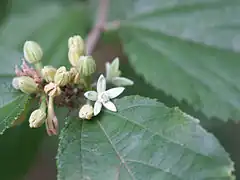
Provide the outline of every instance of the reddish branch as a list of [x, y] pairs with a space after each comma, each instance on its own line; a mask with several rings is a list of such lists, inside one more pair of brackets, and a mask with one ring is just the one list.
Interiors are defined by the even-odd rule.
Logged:
[[88, 35], [86, 42], [86, 45], [87, 55], [93, 54], [92, 53], [100, 37], [101, 33], [103, 30], [107, 20], [107, 14], [108, 10], [109, 0], [99, 0], [99, 6], [97, 14], [97, 17], [95, 25]]

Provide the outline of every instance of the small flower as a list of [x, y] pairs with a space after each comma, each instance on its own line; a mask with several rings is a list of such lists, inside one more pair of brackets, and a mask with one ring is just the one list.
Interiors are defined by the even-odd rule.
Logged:
[[32, 64], [39, 63], [37, 62], [41, 61], [43, 54], [43, 52], [39, 44], [33, 41], [26, 41], [23, 48], [24, 53], [24, 57], [26, 60], [27, 61]]
[[84, 104], [86, 105], [82, 106], [79, 112], [79, 116], [81, 119], [85, 119], [90, 120], [92, 118], [94, 110], [92, 106], [88, 104]]
[[57, 85], [62, 86], [63, 86], [67, 85], [70, 81], [70, 73], [68, 72], [64, 66], [60, 66], [62, 67], [58, 68], [54, 77], [54, 81]]
[[12, 82], [12, 86], [16, 89], [18, 89], [27, 94], [31, 94], [35, 93], [39, 90], [38, 85], [31, 77], [25, 76], [19, 76], [21, 77], [17, 77], [13, 78]]
[[120, 77], [121, 73], [121, 71], [119, 69], [119, 58], [115, 58], [112, 63], [107, 62], [105, 65], [106, 67], [106, 78], [107, 82], [111, 83], [116, 86], [129, 86], [134, 84], [134, 82], [133, 81], [129, 79], [124, 77]]
[[44, 90], [47, 95], [48, 93], [48, 96], [53, 97], [59, 96], [61, 94], [61, 90], [59, 86], [56, 84], [52, 82], [48, 83], [50, 84], [45, 85]]
[[89, 91], [84, 94], [84, 96], [88, 99], [92, 101], [96, 101], [94, 105], [94, 114], [95, 116], [99, 114], [103, 104], [103, 106], [111, 111], [117, 112], [116, 106], [109, 100], [118, 96], [123, 92], [125, 88], [123, 87], [119, 87], [110, 89], [106, 91], [106, 80], [104, 76], [102, 75], [101, 75], [98, 80], [97, 85], [97, 92], [95, 91]]
[[78, 72], [79, 70], [80, 75], [85, 76], [89, 76], [95, 72], [96, 70], [96, 65], [95, 60], [91, 57], [93, 56], [80, 56], [79, 61], [77, 66]]
[[54, 77], [56, 73], [57, 70], [55, 70], [57, 69], [51, 66], [44, 66], [44, 67], [41, 71], [43, 77], [46, 81], [47, 82], [53, 82], [54, 81]]
[[29, 124], [30, 128], [37, 128], [39, 127], [45, 122], [47, 114], [46, 116], [46, 112], [41, 109], [36, 109], [38, 110], [33, 111], [30, 116], [29, 120]]

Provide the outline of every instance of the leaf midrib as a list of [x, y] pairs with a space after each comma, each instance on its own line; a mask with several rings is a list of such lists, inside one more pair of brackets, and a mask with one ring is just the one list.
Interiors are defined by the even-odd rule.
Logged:
[[[109, 142], [116, 153], [121, 162], [121, 164], [123, 164], [125, 169], [127, 170], [132, 179], [132, 180], [136, 180], [136, 177], [135, 179], [134, 174], [128, 166], [129, 165], [125, 162], [133, 162], [134, 160], [129, 159], [125, 159], [127, 160], [125, 161], [113, 143], [105, 130], [105, 129], [102, 124], [101, 124], [99, 120], [97, 121], [99, 126], [103, 132], [106, 137], [108, 141]], [[155, 168], [162, 171], [163, 172], [168, 173], [180, 180], [182, 180], [180, 176], [179, 178], [175, 173], [174, 175], [171, 171], [167, 171], [158, 167], [153, 167]], [[144, 164], [151, 167], [152, 165], [145, 163]], [[134, 161], [137, 163], [142, 163], [139, 161]]]
[[[153, 167], [163, 172], [168, 173], [180, 180], [184, 180], [180, 177], [169, 170], [170, 171], [166, 171], [166, 170], [159, 167], [157, 167], [151, 164], [146, 163], [136, 160], [132, 159], [128, 159], [124, 160], [120, 153], [119, 153], [117, 149], [111, 140], [106, 131], [104, 127], [101, 123], [100, 120], [97, 120], [99, 126], [101, 130], [102, 130], [108, 141], [111, 145], [114, 150], [127, 171], [128, 171], [133, 180], [135, 180], [135, 178], [131, 170], [128, 166], [127, 162], [144, 163], [144, 165], [146, 165], [150, 167]], [[120, 114], [123, 111], [121, 110], [117, 112], [119, 113], [114, 113], [107, 110], [104, 110], [104, 113], [109, 113], [107, 114], [112, 115], [118, 117], [118, 118], [122, 118], [135, 125], [141, 128], [145, 129], [150, 132], [157, 135], [161, 138], [167, 141], [177, 145], [191, 152], [196, 156], [197, 155], [209, 158], [211, 161], [215, 161], [215, 159], [207, 155], [202, 154], [198, 152], [196, 152], [190, 148], [184, 145], [183, 146], [181, 145], [177, 142], [172, 139], [168, 138], [165, 137], [157, 132], [157, 133], [152, 131], [148, 128], [136, 122], [132, 121], [126, 117]], [[137, 105], [129, 106], [128, 108], [124, 108], [123, 110], [139, 107], [150, 107], [146, 104], [141, 104]], [[152, 104], [150, 106], [154, 107], [158, 107], [161, 108], [161, 106]]]
[[114, 145], [110, 138], [105, 130], [105, 129], [102, 124], [101, 124], [99, 120], [97, 121], [99, 126], [102, 130], [107, 139], [112, 146], [112, 147], [116, 153], [121, 162], [121, 164], [123, 164], [125, 168], [128, 172], [133, 180], [135, 180], [134, 174], [132, 173], [131, 169], [130, 169], [125, 161], [121, 155], [117, 150], [117, 149]]
[[[21, 109], [22, 102], [20, 102], [15, 108], [11, 110], [11, 112], [0, 121], [0, 125], [3, 125], [1, 124], [6, 123], [5, 121], [10, 117], [12, 116], [16, 109], [17, 111], [20, 107]], [[6, 105], [3, 107], [7, 107], [6, 106], [11, 104], [11, 103], [15, 103], [15, 101], [23, 101], [26, 97], [26, 100], [24, 102], [25, 104], [28, 98], [27, 99], [26, 95], [22, 95], [20, 96], [10, 103]], [[1, 135], [4, 131], [5, 130], [9, 127], [9, 123], [10, 124], [13, 122], [9, 122], [7, 126], [5, 126], [5, 128], [0, 131], [0, 133]], [[19, 115], [18, 113], [17, 117]]]
[[[184, 148], [184, 149], [188, 149], [186, 150], [193, 152], [194, 154], [202, 156], [207, 157], [211, 160], [215, 160], [212, 157], [202, 154], [198, 152], [196, 152], [193, 150], [184, 145], [183, 146], [179, 143], [175, 141], [172, 139], [164, 137], [163, 135], [157, 132], [154, 132], [152, 131], [148, 128], [136, 122], [132, 121], [126, 117], [121, 115], [121, 111], [117, 112], [119, 113], [115, 113], [108, 111], [104, 111], [104, 113], [107, 113], [114, 116], [125, 119], [126, 120], [132, 124], [133, 124], [143, 129], [145, 129], [153, 134], [156, 134], [161, 138], [167, 141]], [[139, 106], [136, 106], [138, 105], [134, 106], [131, 108], [135, 108]], [[154, 107], [158, 107], [161, 108], [161, 107], [157, 105]], [[148, 107], [148, 105], [145, 105], [146, 106], [144, 107]], [[145, 106], [143, 105], [141, 105], [141, 106]]]

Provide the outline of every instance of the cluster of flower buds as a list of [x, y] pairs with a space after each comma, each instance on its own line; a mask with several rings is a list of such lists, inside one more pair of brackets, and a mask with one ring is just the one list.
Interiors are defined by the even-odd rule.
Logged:
[[[24, 56], [23, 62], [21, 68], [16, 67], [16, 77], [11, 81], [14, 88], [27, 94], [32, 95], [36, 98], [40, 98], [40, 107], [32, 112], [29, 119], [29, 126], [32, 128], [36, 128], [45, 123], [49, 135], [57, 134], [58, 128], [58, 121], [54, 111], [54, 107], [57, 103], [57, 98], [62, 97], [59, 99], [66, 99], [70, 96], [77, 95], [73, 100], [80, 100], [76, 108], [80, 107], [79, 114], [79, 118], [90, 120], [93, 116], [97, 116], [100, 112], [103, 106], [111, 111], [117, 111], [117, 108], [111, 100], [112, 99], [120, 95], [124, 90], [124, 86], [133, 85], [133, 81], [123, 77], [120, 77], [121, 73], [119, 69], [119, 59], [115, 58], [112, 63], [106, 62], [106, 78], [101, 74], [96, 83], [92, 80], [92, 75], [96, 70], [96, 63], [92, 56], [85, 56], [85, 47], [83, 39], [78, 35], [70, 37], [68, 41], [68, 57], [71, 67], [69, 70], [64, 66], [57, 68], [49, 65], [45, 66], [42, 65], [43, 51], [39, 44], [33, 41], [26, 41], [23, 48]], [[107, 90], [106, 89], [107, 83], [117, 86], [117, 87]], [[70, 108], [68, 105], [63, 103], [66, 107]], [[84, 93], [82, 94], [78, 94], [79, 91]]]

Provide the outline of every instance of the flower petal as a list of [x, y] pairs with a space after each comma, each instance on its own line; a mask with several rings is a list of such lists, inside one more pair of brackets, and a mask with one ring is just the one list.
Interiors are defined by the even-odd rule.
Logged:
[[110, 99], [112, 99], [118, 96], [123, 92], [125, 88], [123, 87], [115, 87], [117, 88], [113, 88], [106, 91], [107, 94]]
[[104, 76], [102, 75], [100, 75], [100, 76], [97, 83], [97, 92], [100, 93], [104, 92], [106, 89], [106, 80]]
[[119, 70], [119, 58], [117, 57], [112, 61], [111, 66], [111, 71], [116, 72]]
[[94, 105], [94, 116], [97, 116], [100, 112], [102, 108], [102, 103], [98, 101], [96, 101]]
[[117, 111], [116, 107], [113, 102], [109, 101], [108, 101], [104, 103], [103, 102], [103, 106], [107, 109], [111, 111], [116, 112]]
[[112, 78], [112, 84], [114, 84], [116, 86], [129, 86], [134, 84], [135, 83], [131, 80], [127, 78], [123, 77], [114, 77], [116, 78]]
[[92, 101], [97, 101], [97, 97], [98, 93], [95, 91], [88, 91], [84, 93], [84, 96], [88, 99]]

